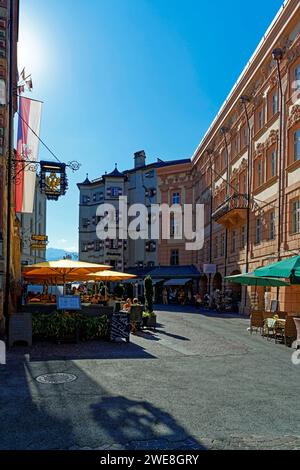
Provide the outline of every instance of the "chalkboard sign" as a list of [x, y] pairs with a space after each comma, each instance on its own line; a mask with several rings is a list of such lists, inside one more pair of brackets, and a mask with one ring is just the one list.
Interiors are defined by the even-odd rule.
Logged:
[[128, 313], [124, 312], [117, 312], [119, 313], [115, 313], [112, 315], [111, 324], [111, 328], [110, 337], [111, 341], [113, 341], [117, 339], [124, 339], [128, 342], [129, 342], [130, 336], [130, 317]]
[[80, 296], [73, 295], [75, 296], [59, 296], [57, 302], [57, 309], [60, 310], [81, 310], [81, 303]]
[[16, 342], [26, 342], [30, 347], [32, 344], [32, 314], [28, 312], [22, 313], [16, 313], [11, 315], [9, 319], [10, 324], [9, 325], [9, 346], [12, 346]]

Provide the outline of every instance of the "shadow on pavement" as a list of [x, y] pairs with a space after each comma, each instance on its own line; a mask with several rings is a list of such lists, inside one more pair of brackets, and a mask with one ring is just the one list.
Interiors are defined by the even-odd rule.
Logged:
[[132, 342], [113, 343], [99, 340], [101, 341], [96, 341], [80, 342], [76, 344], [57, 344], [50, 342], [40, 342], [36, 343], [31, 347], [14, 345], [7, 353], [7, 363], [21, 360], [26, 356], [31, 361], [71, 360], [90, 359], [155, 359], [155, 356], [151, 355], [142, 347]]
[[[108, 449], [115, 448], [132, 450], [137, 449], [186, 449], [205, 450], [204, 446], [196, 440], [168, 413], [153, 405], [144, 399], [128, 399], [109, 390], [110, 383], [108, 377], [113, 382], [113, 377], [99, 373], [99, 366], [92, 379], [93, 371], [91, 364], [88, 368], [88, 374], [78, 365], [71, 361], [62, 362], [26, 362], [0, 367], [0, 400], [2, 404], [0, 411], [1, 430], [0, 435], [0, 450], [45, 450]], [[37, 375], [52, 374], [65, 372], [73, 374], [77, 377], [76, 381], [60, 384], [50, 384], [36, 382]], [[114, 374], [119, 377], [123, 370], [118, 366]], [[100, 380], [107, 384], [105, 389]], [[134, 380], [144, 380], [143, 376]]]

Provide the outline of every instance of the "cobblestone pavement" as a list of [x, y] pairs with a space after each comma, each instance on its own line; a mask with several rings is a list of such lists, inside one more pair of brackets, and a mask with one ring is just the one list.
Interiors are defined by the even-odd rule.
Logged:
[[[184, 311], [158, 311], [159, 326], [156, 331], [144, 332], [131, 338], [131, 343], [114, 344], [103, 342], [92, 342], [76, 345], [37, 344], [33, 348], [15, 347], [9, 352], [7, 366], [0, 366], [0, 449], [76, 449], [80, 450], [141, 449], [183, 450], [222, 449], [300, 449], [299, 396], [300, 368], [291, 363], [291, 349], [262, 338], [259, 334], [249, 335], [247, 319], [230, 315], [200, 314], [187, 307]], [[36, 379], [40, 374], [69, 373], [76, 376], [76, 381], [60, 384], [39, 383]]]

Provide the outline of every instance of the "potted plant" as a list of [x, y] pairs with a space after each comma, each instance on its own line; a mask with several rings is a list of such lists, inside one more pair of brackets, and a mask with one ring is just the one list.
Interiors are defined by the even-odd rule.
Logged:
[[155, 313], [153, 310], [153, 285], [151, 276], [147, 276], [144, 281], [145, 301], [145, 310], [143, 313], [143, 326], [151, 327], [155, 328], [156, 326], [156, 322], [157, 318]]
[[155, 313], [154, 312], [144, 311], [143, 314], [142, 319], [143, 317], [143, 327], [154, 328], [156, 327], [157, 319], [157, 317]]

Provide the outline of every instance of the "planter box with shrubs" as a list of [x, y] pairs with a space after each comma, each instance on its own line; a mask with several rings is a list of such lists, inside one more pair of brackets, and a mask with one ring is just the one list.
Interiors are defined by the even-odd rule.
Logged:
[[78, 313], [58, 312], [56, 311], [51, 314], [34, 314], [32, 318], [33, 338], [36, 340], [51, 340], [57, 342], [78, 342], [79, 339], [86, 340], [105, 338], [108, 334], [109, 321], [105, 315], [94, 317], [89, 317]]

